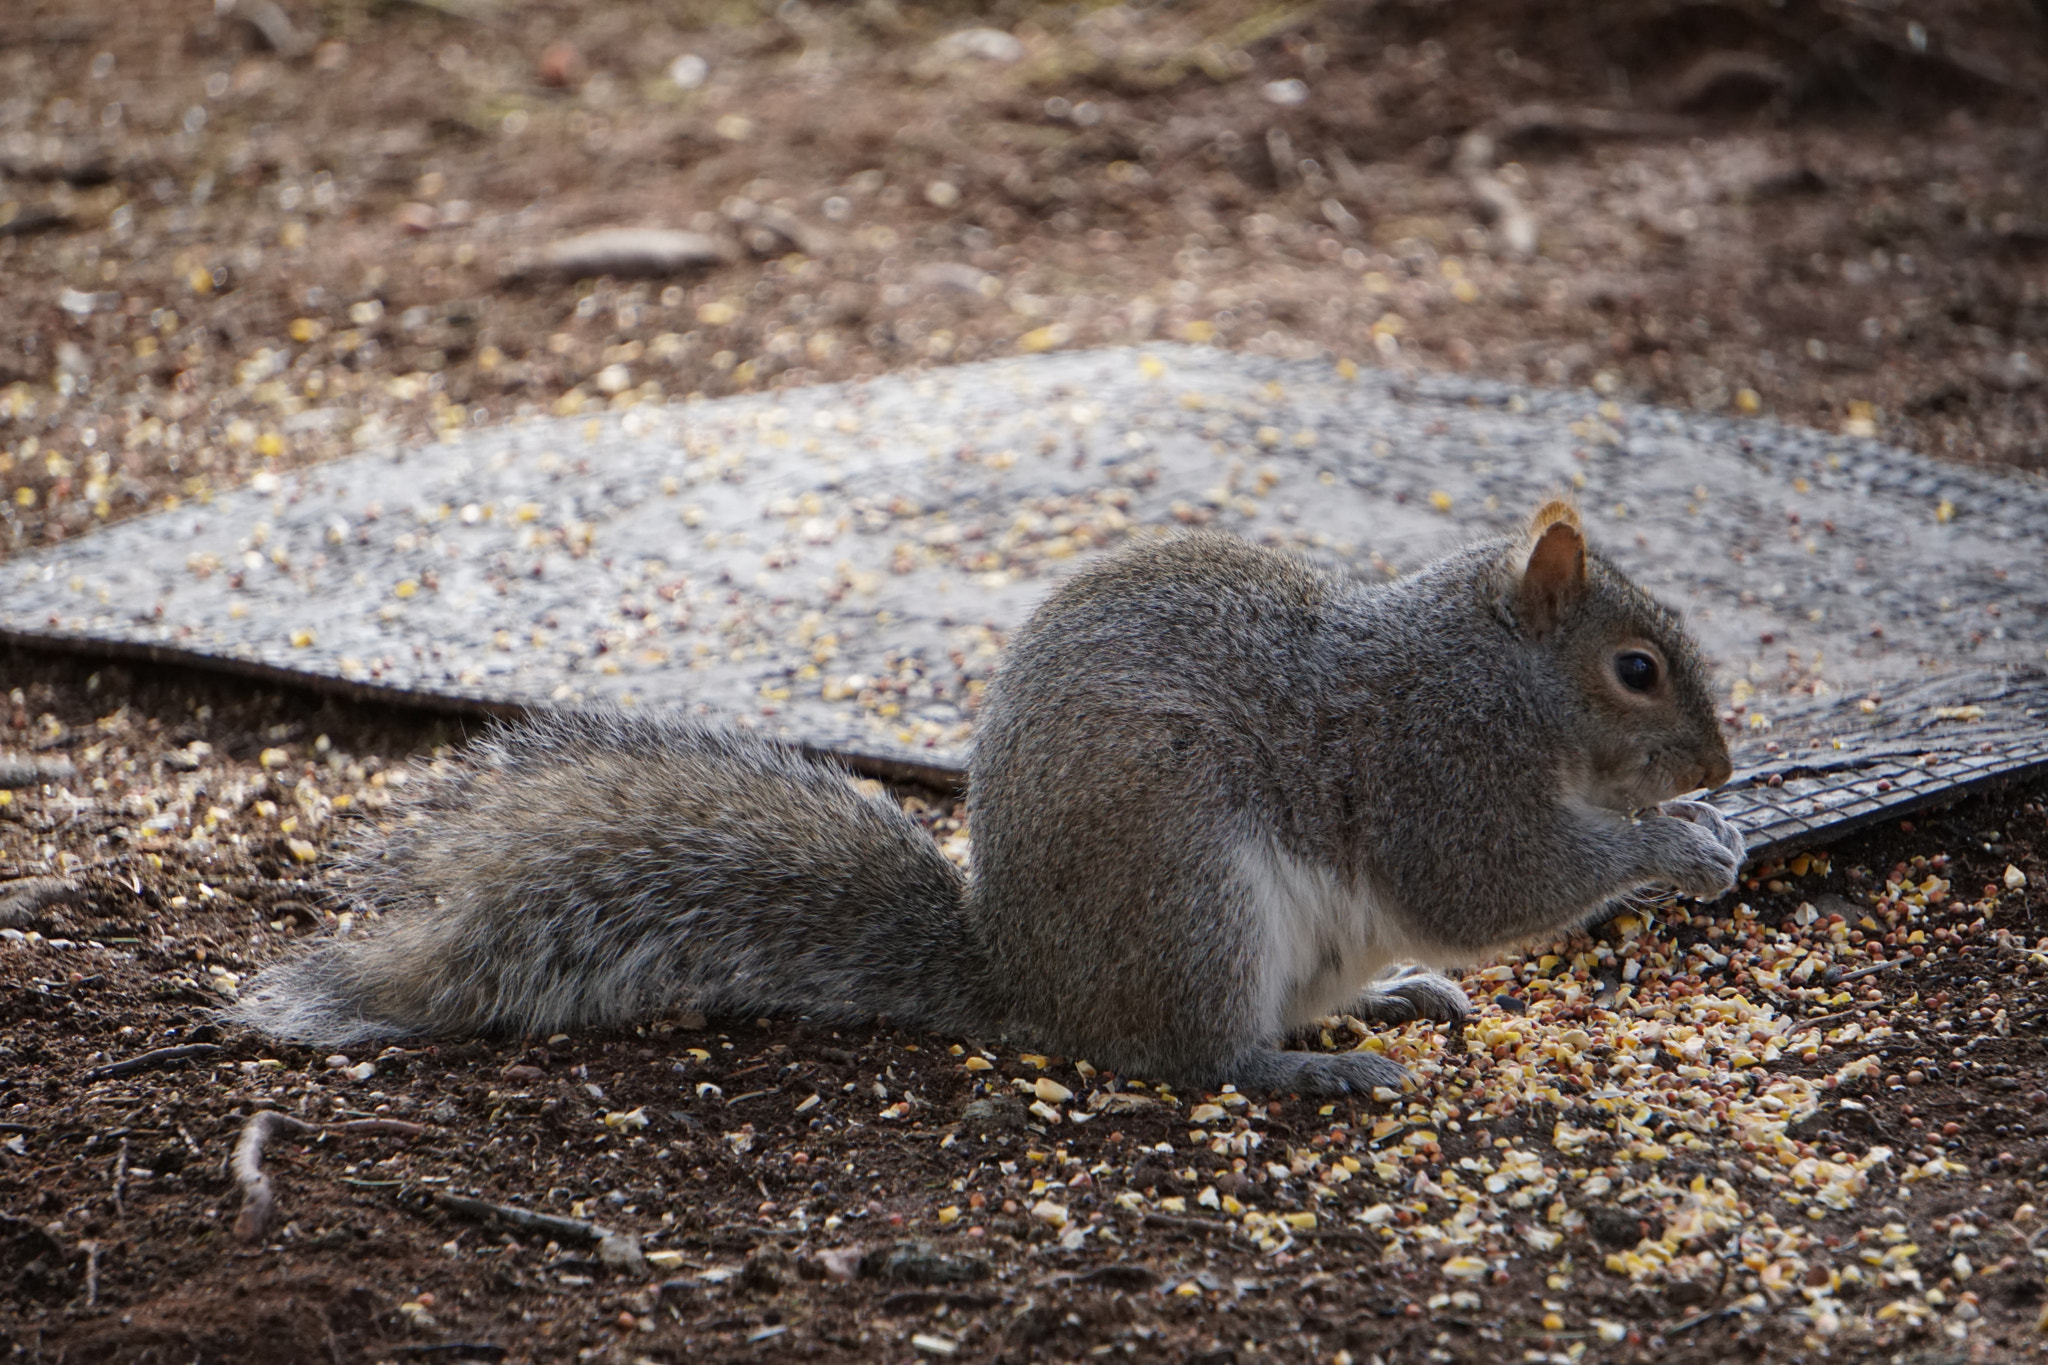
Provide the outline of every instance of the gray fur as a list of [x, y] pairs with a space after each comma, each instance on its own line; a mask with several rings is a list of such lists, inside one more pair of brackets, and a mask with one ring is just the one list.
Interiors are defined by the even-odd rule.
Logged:
[[[1255, 1011], [1258, 909], [1228, 857], [1235, 840], [1263, 836], [1346, 885], [1374, 887], [1405, 938], [1436, 962], [1476, 961], [1497, 948], [1575, 924], [1593, 907], [1652, 883], [1712, 896], [1731, 887], [1739, 857], [1699, 822], [1633, 812], [1727, 776], [1726, 752], [1698, 656], [1674, 617], [1595, 555], [1587, 563], [1590, 588], [1553, 635], [1533, 642], [1514, 615], [1519, 543], [1488, 542], [1382, 587], [1345, 586], [1295, 561], [1223, 536], [1196, 535], [1104, 561], [1059, 590], [1015, 642], [980, 718], [972, 786], [976, 916], [996, 961], [1033, 964], [1014, 978], [1011, 1027], [1121, 1071], [1246, 1085], [1357, 1085], [1338, 1060], [1279, 1055]], [[1616, 640], [1641, 637], [1657, 643], [1671, 662], [1669, 705], [1649, 716], [1618, 713], [1588, 680]], [[1359, 1052], [1353, 1066], [1377, 1073], [1392, 1064]]]
[[[850, 1020], [879, 1014], [944, 1032], [1002, 1033], [1118, 1071], [1183, 1083], [1331, 1093], [1402, 1083], [1399, 1065], [1370, 1051], [1337, 1056], [1281, 1051], [1312, 984], [1360, 962], [1375, 976], [1394, 956], [1460, 963], [1581, 921], [1596, 907], [1656, 884], [1710, 897], [1733, 885], [1741, 841], [1709, 808], [1665, 801], [1727, 777], [1727, 757], [1698, 655], [1675, 618], [1594, 553], [1572, 595], [1531, 606], [1530, 539], [1482, 543], [1395, 583], [1360, 587], [1230, 537], [1205, 534], [1137, 546], [1092, 565], [1056, 591], [1020, 633], [984, 701], [970, 780], [975, 875], [969, 886], [893, 802], [859, 796], [839, 771], [745, 736], [629, 714], [548, 718], [498, 734], [352, 867], [353, 891], [382, 921], [261, 975], [236, 1013], [263, 1031], [333, 1046], [392, 1035], [541, 1031], [623, 1022], [666, 1006]], [[1367, 990], [1356, 1006], [1378, 1019], [1463, 1017], [1463, 993], [1443, 978], [1412, 972]], [[1619, 695], [1605, 673], [1620, 640], [1649, 640], [1669, 663], [1664, 691], [1650, 702]], [[1318, 938], [1275, 947], [1275, 927], [1298, 924]]]
[[668, 718], [617, 712], [546, 717], [499, 733], [473, 750], [456, 776], [435, 785], [383, 841], [361, 850], [348, 870], [352, 896], [384, 921], [261, 974], [233, 1013], [264, 1032], [335, 1046], [394, 1036], [554, 1031], [624, 1023], [675, 1004], [730, 1014], [802, 1013], [819, 1020], [871, 1019], [878, 1009], [901, 1007], [934, 1027], [960, 1031], [982, 1021], [975, 1006], [985, 958], [959, 913], [963, 878], [894, 801], [857, 792], [848, 774], [760, 739]]

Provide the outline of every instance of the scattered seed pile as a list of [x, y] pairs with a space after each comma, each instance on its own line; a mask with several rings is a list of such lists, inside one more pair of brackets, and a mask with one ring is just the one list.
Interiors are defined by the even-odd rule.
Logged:
[[[423, 775], [422, 734], [393, 734], [344, 705], [133, 681], [118, 669], [44, 663], [10, 718], [23, 761], [0, 809], [0, 859], [52, 882], [0, 886], [0, 1106], [0, 1343], [56, 1360], [402, 1358], [686, 1360], [772, 1348], [867, 1359], [1075, 1356], [1104, 1347], [1150, 1359], [1270, 1349], [1294, 1358], [1663, 1359], [1882, 1357], [1929, 1345], [1996, 1355], [2031, 1344], [2043, 1292], [2036, 1182], [2048, 1176], [2039, 1030], [2048, 1019], [2048, 921], [2041, 912], [2048, 807], [2038, 786], [1757, 867], [1727, 904], [1618, 920], [1469, 975], [1482, 1012], [1462, 1033], [1423, 1023], [1378, 1033], [1332, 1018], [1309, 1046], [1385, 1049], [1416, 1071], [1418, 1089], [1339, 1103], [1185, 1092], [978, 1040], [682, 1016], [615, 1033], [320, 1054], [218, 1029], [206, 1012], [297, 935], [336, 924], [325, 849], [351, 818]], [[256, 1157], [276, 1209], [253, 1229], [227, 1159], [254, 1111], [291, 1115]], [[957, 808], [912, 797], [907, 807], [957, 846], [966, 837]]]
[[[645, 1031], [326, 1057], [220, 1030], [207, 1019], [240, 979], [298, 936], [336, 926], [328, 854], [354, 818], [374, 817], [460, 728], [302, 692], [81, 663], [0, 644], [0, 1353], [12, 1361], [762, 1360], [1902, 1361], [1918, 1364], [2039, 1354], [2048, 795], [2036, 781], [1759, 867], [1733, 901], [1512, 957], [1467, 984], [1494, 1001], [1462, 1038], [1423, 1026], [1382, 1036], [1432, 1070], [1432, 1088], [1354, 1107], [1170, 1095], [984, 1040], [657, 1020]], [[120, 5], [18, 0], [0, 14], [0, 541], [12, 555], [267, 473], [509, 417], [841, 379], [947, 361], [1169, 339], [1586, 385], [1605, 396], [1873, 434], [1957, 459], [2038, 467], [2044, 416], [2040, 42], [2036, 9], [1946, 1], [1570, 6]], [[1752, 785], [1751, 835], [1952, 794], [2022, 758], [2035, 683], [1996, 651], [2036, 648], [2038, 522], [1986, 558], [1980, 484], [1893, 489], [1918, 514], [1868, 523], [1830, 513], [1858, 441], [1813, 446], [1817, 467], [1755, 471], [1753, 543], [1727, 544], [1782, 569], [1713, 590], [1789, 607], [1721, 652]], [[894, 523], [865, 614], [824, 606], [808, 651], [760, 587], [767, 497], [736, 504], [749, 535], [724, 599], [758, 672], [728, 702], [758, 723], [840, 726], [874, 752], [935, 773], [999, 630], [934, 646], [910, 598], [947, 532], [934, 514], [880, 509]], [[1003, 552], [1022, 603], [1070, 562], [1052, 548], [1186, 520], [1133, 487], [1132, 505], [1003, 504], [982, 543], [1027, 524]], [[636, 635], [674, 581], [604, 581], [566, 633], [586, 653], [565, 680], [589, 696], [633, 684]], [[1247, 457], [1233, 489], [1227, 464], [1174, 499], [1244, 530], [1348, 488], [1265, 494], [1249, 415], [1216, 438]], [[1389, 490], [1434, 535], [1484, 525], [1482, 489], [1430, 478]], [[671, 224], [672, 279], [573, 277], [623, 266], [589, 228]], [[255, 1110], [290, 1112], [259, 1154], [277, 1206], [258, 1243], [230, 1160]], [[1602, 473], [1645, 437], [1584, 401], [1567, 414], [1624, 441], [1588, 444], [1588, 503], [1639, 502]], [[216, 586], [276, 548], [266, 495], [217, 553]], [[576, 463], [661, 408], [608, 417], [594, 446], [577, 425], [522, 456]], [[365, 602], [426, 606], [448, 591], [447, 565], [371, 584]], [[369, 530], [465, 535], [494, 497], [451, 484], [446, 519]], [[1902, 635], [1882, 594], [1957, 560], [1963, 592], [1914, 596]], [[1419, 560], [1429, 539], [1383, 545], [1341, 526], [1362, 568]], [[956, 854], [968, 839], [943, 798], [907, 797]], [[1458, 390], [1431, 414], [1459, 432], [1491, 418]], [[593, 521], [545, 489], [497, 505]], [[1870, 524], [1878, 553], [1842, 566], [1839, 538]], [[68, 577], [30, 589], [71, 612]]]
[[977, 700], [1007, 633], [1062, 573], [1124, 537], [1208, 524], [1322, 557], [1367, 578], [1397, 575], [1474, 536], [1510, 531], [1549, 487], [1578, 489], [1604, 549], [1684, 608], [1723, 673], [1748, 785], [1729, 796], [1759, 842], [1785, 841], [1956, 782], [2048, 760], [2040, 717], [2048, 712], [2048, 489], [2034, 481], [1942, 466], [1864, 441], [1444, 378], [1411, 382], [1354, 367], [1165, 349], [1066, 354], [697, 404], [637, 406], [603, 417], [540, 420], [352, 458], [125, 523], [15, 561], [0, 573], [0, 623], [17, 636], [107, 651], [159, 652], [475, 704], [681, 703], [736, 723], [917, 773], [959, 769]]

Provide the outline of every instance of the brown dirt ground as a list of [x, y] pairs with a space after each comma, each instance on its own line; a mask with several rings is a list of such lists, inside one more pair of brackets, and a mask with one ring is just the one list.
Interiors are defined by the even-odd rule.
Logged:
[[[0, 511], [12, 550], [369, 442], [534, 412], [838, 378], [1055, 346], [1174, 339], [1598, 387], [1620, 395], [1866, 431], [1945, 457], [2041, 469], [2048, 454], [2048, 19], [2026, 3], [1245, 4], [1130, 7], [441, 3], [117, 6], [98, 0], [18, 0], [0, 18]], [[1243, 1171], [1187, 1136], [1195, 1097], [1051, 1129], [1008, 1105], [964, 1121], [967, 1103], [1048, 1074], [1088, 1099], [1108, 1083], [1005, 1051], [971, 1074], [945, 1038], [749, 1022], [369, 1055], [371, 1078], [207, 1022], [227, 981], [333, 917], [324, 849], [454, 732], [430, 719], [223, 683], [5, 654], [5, 749], [74, 763], [0, 807], [0, 877], [71, 876], [83, 897], [29, 912], [0, 957], [0, 1348], [45, 1361], [923, 1358], [1424, 1359], [1998, 1358], [2033, 1350], [2043, 1295], [2034, 1184], [2044, 1173], [2044, 1020], [2048, 791], [2022, 787], [1845, 844], [1804, 876], [1759, 875], [1748, 918], [1671, 917], [1647, 941], [1726, 956], [1666, 985], [1785, 1005], [1865, 1036], [1706, 1081], [1609, 1054], [1534, 1061], [1561, 1097], [1503, 1110], [1494, 1086], [1529, 1054], [1490, 1009], [1471, 1052], [1422, 1027], [1395, 1044], [1449, 1065], [1415, 1122], [1378, 1132], [1399, 1106], [1234, 1108], [1220, 1127], [1267, 1143]], [[1790, 1137], [1723, 1136], [1672, 1164], [1558, 1146], [1605, 1087], [1708, 1096], [1720, 1116], [1868, 1056], [1882, 1064]], [[1553, 1168], [1559, 1221], [1510, 1205], [1476, 1281], [1428, 1237], [1474, 1203], [1428, 1193], [1505, 1142]], [[567, 234], [621, 223], [695, 228], [730, 258], [672, 279], [572, 281], [532, 269], [533, 252]], [[425, 1132], [274, 1141], [280, 1224], [262, 1244], [240, 1243], [225, 1159], [248, 1112], [268, 1104], [322, 1122], [383, 1113]], [[586, 1247], [466, 1221], [435, 1200], [446, 1190], [623, 1227], [671, 1263], [615, 1275]], [[1727, 1180], [1742, 1226], [1675, 1238], [1692, 1266], [1637, 1278], [1606, 1263], [1686, 1216], [1692, 1175]], [[1853, 1163], [1889, 1146], [1849, 1209], [1789, 1210], [1779, 1155]], [[1911, 962], [1830, 988], [1760, 982], [1788, 951], [1831, 943], [1843, 956]], [[1592, 947], [1515, 961], [1545, 1031], [1597, 1022], [1539, 989]], [[1534, 218], [1537, 252], [1518, 257], [1466, 171], [1485, 168]], [[1015, 35], [1018, 61], [944, 55], [939, 37], [978, 22]], [[88, 1081], [90, 1068], [164, 1046], [219, 1049], [163, 1069]], [[1955, 898], [1909, 913], [1886, 885], [1946, 878]], [[1030, 1209], [1049, 1198], [1096, 1232], [1075, 1250]], [[686, 52], [706, 59], [704, 84], [683, 91], [664, 73]], [[1198, 1201], [1209, 1188], [1247, 1207], [1233, 1224]], [[1372, 1165], [1402, 1135], [1397, 1189]], [[1316, 1211], [1314, 1231], [1256, 1220]], [[1317, 1177], [1355, 1151], [1356, 1180]], [[1524, 1222], [1562, 1229], [1539, 1254]], [[1934, 1159], [1967, 1169], [1904, 1183]], [[1497, 151], [1472, 168], [1475, 128]]]
[[[1213, 1], [1153, 6], [943, 6], [413, 0], [120, 6], [105, 0], [14, 0], [0, 24], [0, 481], [9, 546], [33, 543], [355, 444], [536, 411], [840, 378], [1046, 347], [1190, 338], [1250, 349], [1448, 368], [1868, 432], [1955, 459], [2037, 467], [2048, 457], [2048, 18], [2024, 0], [1582, 0], [1566, 5]], [[574, 231], [619, 225], [694, 226], [722, 241], [733, 259], [667, 280], [564, 280], [528, 269], [537, 250]], [[1467, 176], [1472, 131], [1490, 134], [1492, 181], [1533, 215], [1535, 256], [1520, 257]], [[976, 20], [1013, 32], [1015, 62], [947, 55], [939, 37]], [[665, 73], [686, 53], [704, 60], [703, 83], [684, 91]]]
[[[72, 777], [19, 789], [0, 811], [0, 876], [64, 873], [81, 894], [18, 919], [0, 949], [0, 1345], [34, 1362], [908, 1359], [948, 1342], [968, 1358], [1520, 1360], [1774, 1359], [1999, 1359], [2033, 1351], [2044, 1300], [2037, 1182], [2048, 1181], [2048, 1095], [2040, 1060], [2048, 997], [2048, 886], [2048, 789], [2019, 787], [1849, 840], [1828, 861], [1755, 871], [1738, 910], [1670, 917], [1632, 951], [1706, 954], [1617, 1015], [1558, 1001], [1546, 980], [1592, 982], [1600, 944], [1627, 949], [1621, 929], [1510, 960], [1512, 980], [1468, 979], [1476, 995], [1503, 993], [1459, 1041], [1428, 1024], [1395, 1031], [1397, 1050], [1443, 1069], [1404, 1105], [1279, 1100], [1237, 1109], [1194, 1141], [1196, 1095], [1170, 1101], [1062, 1060], [990, 1049], [986, 1071], [962, 1065], [980, 1044], [877, 1027], [828, 1031], [785, 1021], [671, 1019], [603, 1035], [411, 1046], [334, 1059], [210, 1022], [230, 985], [336, 914], [324, 850], [457, 736], [440, 721], [207, 679], [7, 654], [13, 751], [73, 764]], [[1758, 1002], [1860, 1034], [1749, 1069], [1685, 1072], [1677, 1043], [1628, 1056], [1608, 1032], [1694, 998]], [[280, 1136], [268, 1151], [280, 1212], [266, 1239], [247, 1245], [231, 1232], [241, 1201], [225, 1163], [248, 1114], [264, 1107], [326, 1125], [382, 1116], [421, 1125], [416, 1135]], [[1501, 1195], [1473, 1277], [1454, 1278], [1460, 1172], [1511, 1147], [1548, 1169], [1540, 1198]], [[449, 1192], [639, 1233], [656, 1264], [616, 1274], [575, 1239], [480, 1224], [436, 1202]], [[1491, 1031], [1525, 1013], [1554, 1038], [1580, 1026], [1598, 1038], [1556, 1058], [1554, 1099], [1516, 1104], [1508, 1069], [1544, 1059]], [[1663, 1106], [1646, 1118], [1669, 1149], [1574, 1150], [1566, 1140], [1617, 1093]], [[1867, 1189], [1814, 1222], [1783, 1201], [1801, 1157], [1869, 1168]], [[1787, 1087], [1813, 1086], [1821, 1105], [1780, 1139], [1721, 1119]], [[1842, 968], [1895, 963], [1832, 985], [1757, 974], [1834, 937]], [[1005, 1095], [1044, 1076], [1080, 1093], [1054, 1126]], [[1693, 1178], [1725, 1181], [1724, 1225], [1681, 1231]], [[1684, 1258], [1647, 1277], [1609, 1260], [1667, 1231]], [[1692, 1089], [1714, 1098], [1705, 1146], [1672, 1139]], [[204, 1054], [105, 1077], [94, 1067], [193, 1044]], [[1072, 1248], [1033, 1209], [1049, 1199], [1093, 1236]], [[1954, 889], [1909, 912], [1893, 886], [1932, 877]], [[906, 798], [944, 834], [959, 813], [930, 793]], [[1205, 1188], [1243, 1204], [1236, 1223], [1202, 1205]], [[1113, 1090], [1137, 1107], [1071, 1120]], [[1247, 1163], [1212, 1148], [1233, 1138], [1263, 1141]], [[1524, 1245], [1531, 1226], [1560, 1229], [1554, 1246]], [[1852, 922], [1800, 925], [1802, 904]], [[1355, 1154], [1357, 1178], [1313, 1168]], [[1388, 1229], [1356, 1216], [1378, 1204], [1394, 1212]], [[1263, 1222], [1313, 1212], [1313, 1231]]]

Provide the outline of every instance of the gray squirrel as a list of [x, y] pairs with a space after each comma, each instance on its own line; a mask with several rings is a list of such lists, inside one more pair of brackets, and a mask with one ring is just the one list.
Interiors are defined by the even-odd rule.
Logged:
[[1326, 1094], [1402, 1086], [1405, 1069], [1382, 1054], [1288, 1051], [1283, 1044], [1337, 1011], [1373, 1021], [1462, 1020], [1471, 1005], [1456, 983], [1405, 963], [1460, 964], [1582, 923], [1604, 906], [1655, 886], [1709, 899], [1732, 888], [1743, 856], [1741, 837], [1710, 805], [1675, 798], [1727, 780], [1731, 766], [1698, 650], [1675, 616], [1587, 544], [1575, 509], [1552, 500], [1518, 536], [1478, 543], [1397, 580], [1364, 586], [1224, 534], [1144, 542], [1103, 558], [1056, 589], [1016, 637], [982, 701], [969, 783], [972, 876], [963, 875], [895, 801], [858, 791], [846, 772], [760, 738], [678, 719], [617, 712], [542, 717], [477, 745], [351, 866], [348, 893], [376, 922], [261, 973], [233, 1013], [264, 1033], [334, 1047], [387, 1037], [552, 1031], [620, 1024], [670, 1008], [852, 1022], [878, 1016], [945, 1034], [1007, 1037], [1123, 1074], [1185, 1085]]

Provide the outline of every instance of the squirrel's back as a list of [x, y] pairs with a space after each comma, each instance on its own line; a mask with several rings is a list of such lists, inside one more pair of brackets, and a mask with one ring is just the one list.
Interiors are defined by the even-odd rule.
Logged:
[[457, 760], [388, 834], [370, 839], [346, 868], [350, 901], [383, 919], [263, 974], [233, 1012], [240, 1020], [274, 1035], [329, 1045], [413, 1034], [546, 1032], [625, 1022], [678, 1002], [713, 1012], [861, 1019], [884, 1013], [957, 1029], [966, 1003], [980, 998], [983, 972], [959, 913], [964, 879], [928, 835], [889, 798], [861, 793], [845, 771], [743, 733], [615, 710], [595, 715], [550, 714], [501, 730]]
[[1215, 1056], [1243, 1050], [1269, 1023], [1261, 907], [1238, 893], [1245, 850], [1273, 833], [1294, 844], [1326, 843], [1331, 832], [1319, 738], [1329, 686], [1324, 636], [1348, 585], [1302, 560], [1230, 536], [1200, 533], [1139, 545], [1098, 561], [1062, 584], [1013, 641], [978, 715], [970, 794], [975, 876], [969, 904], [994, 960], [1033, 964], [1011, 983], [1013, 1024], [1112, 1069], [1168, 1078], [1203, 1074]]

